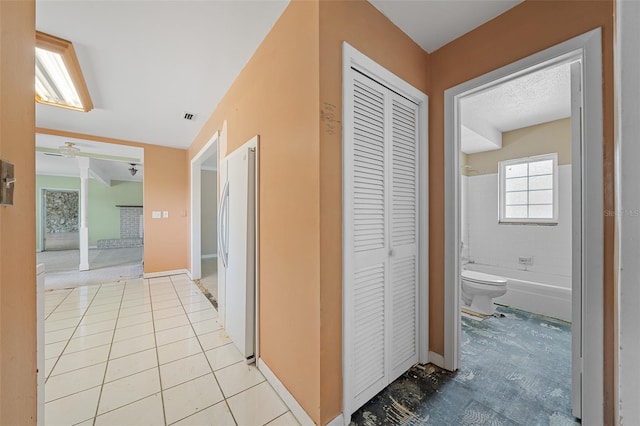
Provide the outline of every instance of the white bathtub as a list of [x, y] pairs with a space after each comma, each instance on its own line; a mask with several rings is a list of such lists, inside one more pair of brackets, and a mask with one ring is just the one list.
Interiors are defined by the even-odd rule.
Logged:
[[503, 268], [473, 263], [464, 265], [463, 269], [495, 275], [507, 279], [507, 292], [504, 296], [494, 299], [495, 303], [509, 306], [527, 311], [560, 319], [571, 322], [571, 277], [555, 275], [536, 272]]

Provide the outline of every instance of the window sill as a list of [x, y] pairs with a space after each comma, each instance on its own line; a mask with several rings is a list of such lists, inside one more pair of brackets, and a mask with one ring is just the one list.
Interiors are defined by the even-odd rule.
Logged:
[[535, 221], [517, 221], [502, 220], [498, 221], [499, 226], [500, 225], [517, 225], [540, 226], [556, 226], [558, 225], [558, 221], [541, 222]]

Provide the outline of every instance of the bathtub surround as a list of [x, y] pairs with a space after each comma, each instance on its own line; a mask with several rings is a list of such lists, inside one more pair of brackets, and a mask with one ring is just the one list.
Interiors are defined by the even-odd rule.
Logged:
[[481, 321], [462, 316], [461, 356], [462, 360], [458, 373], [451, 373], [431, 365], [414, 367], [395, 381], [352, 416], [354, 425], [440, 424], [465, 425], [479, 424], [514, 425], [548, 424], [569, 425], [580, 424], [571, 416], [571, 327], [568, 323], [501, 306], [497, 306], [497, 313], [504, 314], [504, 318], [488, 317]]

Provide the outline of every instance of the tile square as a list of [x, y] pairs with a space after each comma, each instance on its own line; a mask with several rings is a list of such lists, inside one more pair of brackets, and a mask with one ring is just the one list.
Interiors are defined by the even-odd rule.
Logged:
[[155, 349], [150, 349], [145, 351], [139, 352], [109, 361], [105, 378], [105, 382], [110, 382], [157, 366], [157, 358]]
[[118, 341], [125, 340], [144, 335], [149, 334], [154, 332], [154, 326], [152, 322], [146, 322], [148, 323], [139, 324], [132, 326], [125, 327], [116, 329], [114, 337], [114, 341]]
[[150, 295], [147, 295], [147, 296], [139, 298], [125, 299], [121, 304], [121, 311], [124, 309], [129, 309], [142, 306], [151, 306]]
[[152, 293], [151, 297], [153, 305], [154, 304], [166, 301], [172, 301], [178, 299], [178, 297], [174, 290], [171, 292], [162, 293], [158, 294]]
[[113, 336], [113, 331], [106, 331], [104, 332], [98, 333], [85, 336], [77, 337], [70, 339], [64, 351], [65, 354], [69, 354], [75, 352], [81, 351], [103, 345], [110, 344], [112, 340]]
[[217, 319], [218, 317], [218, 312], [211, 305], [211, 309], [205, 309], [200, 311], [192, 312], [187, 314], [191, 322], [194, 323], [200, 322]]
[[164, 424], [163, 408], [161, 395], [158, 393], [133, 403], [98, 416], [95, 420], [95, 426], [135, 425], [138, 426], [155, 426]]
[[203, 301], [201, 302], [192, 303], [188, 304], [184, 303], [184, 308], [187, 313], [191, 313], [203, 310], [212, 308], [214, 306], [208, 301]]
[[109, 356], [110, 359], [118, 358], [146, 350], [155, 348], [156, 344], [154, 334], [145, 334], [147, 335], [140, 336], [130, 339], [123, 340], [113, 343], [111, 347], [111, 352]]
[[74, 370], [80, 369], [88, 366], [105, 362], [107, 360], [110, 348], [110, 345], [106, 345], [100, 346], [68, 354], [63, 354], [58, 360], [52, 373], [52, 377], [61, 374]]
[[57, 342], [66, 341], [72, 336], [74, 332], [74, 328], [69, 328], [60, 330], [48, 332], [45, 333], [45, 344], [55, 343]]
[[159, 361], [161, 365], [183, 358], [203, 352], [198, 340], [195, 336], [189, 339], [182, 340], [162, 346], [157, 347]]
[[168, 308], [177, 306], [181, 306], [181, 302], [180, 302], [179, 298], [175, 297], [174, 299], [161, 301], [156, 303], [156, 302], [152, 303], [153, 310], [160, 310]]
[[120, 307], [119, 304], [106, 304], [108, 305], [103, 305], [91, 306], [87, 309], [86, 313], [87, 315], [91, 315], [101, 313], [114, 311], [118, 311]]
[[200, 322], [192, 323], [193, 328], [197, 335], [200, 335], [209, 333], [223, 329], [218, 321], [214, 319], [209, 320], [202, 321]]
[[200, 353], [169, 363], [160, 366], [160, 370], [163, 390], [177, 385], [207, 374], [212, 371], [204, 354]]
[[135, 325], [140, 324], [147, 322], [150, 322], [154, 319], [150, 311], [145, 313], [136, 314], [124, 317], [119, 317], [117, 323], [117, 328], [121, 328]]
[[95, 414], [100, 394], [100, 387], [99, 386], [77, 393], [46, 403], [45, 407], [46, 425], [69, 425], [78, 423], [93, 418]]
[[198, 334], [198, 338], [202, 346], [205, 351], [225, 345], [232, 343], [230, 338], [224, 329], [220, 329], [220, 330], [205, 334], [199, 335]]
[[64, 320], [69, 319], [80, 319], [84, 314], [86, 308], [76, 308], [66, 311], [60, 311], [56, 310], [45, 319], [51, 322]]
[[185, 314], [181, 314], [181, 315], [160, 319], [154, 321], [155, 325], [155, 330], [160, 331], [185, 325], [189, 325], [190, 323], [187, 316]]
[[110, 310], [112, 311], [105, 312], [89, 315], [85, 315], [81, 322], [82, 325], [87, 325], [104, 321], [117, 319], [118, 315], [118, 310]]
[[149, 303], [143, 304], [138, 305], [130, 307], [122, 307], [120, 310], [119, 318], [123, 319], [123, 318], [131, 316], [143, 314], [151, 312], [151, 306], [150, 301]]
[[159, 372], [157, 368], [154, 368], [138, 373], [104, 384], [98, 410], [98, 415], [121, 407], [154, 394], [158, 394], [161, 390], [160, 385]]
[[104, 321], [96, 323], [85, 325], [80, 324], [73, 335], [74, 339], [75, 338], [103, 332], [108, 331], [112, 331], [115, 329], [116, 321], [115, 319], [112, 320]]
[[243, 391], [266, 380], [254, 365], [248, 365], [245, 363], [237, 363], [216, 371], [215, 375], [226, 398], [228, 398]]
[[156, 320], [173, 317], [175, 316], [182, 315], [185, 313], [183, 308], [181, 307], [183, 306], [177, 306], [173, 307], [159, 310], [155, 310], [153, 313], [153, 317], [155, 321]]
[[63, 374], [49, 377], [45, 386], [45, 402], [47, 402], [98, 386], [102, 383], [106, 366], [106, 362], [92, 366], [76, 370]]
[[223, 400], [223, 397], [217, 384], [213, 374], [209, 374], [163, 391], [166, 419], [168, 424], [184, 418], [213, 405]]
[[235, 346], [234, 344], [231, 343], [209, 350], [205, 353], [214, 371], [218, 370], [244, 360], [244, 358]]
[[158, 347], [159, 346], [174, 342], [196, 336], [190, 325], [186, 325], [156, 332], [156, 338]]
[[286, 413], [282, 415], [274, 420], [268, 423], [267, 426], [299, 426], [300, 424], [291, 412], [286, 412]]
[[118, 295], [116, 296], [112, 296], [104, 297], [96, 296], [94, 300], [93, 300], [91, 304], [92, 306], [105, 305], [110, 305], [115, 304], [120, 305], [122, 297], [122, 295]]
[[263, 425], [277, 418], [289, 410], [267, 382], [262, 383], [232, 397], [227, 400], [233, 414], [239, 426]]
[[215, 425], [220, 425], [224, 426], [231, 425], [235, 425], [235, 422], [226, 402], [222, 401], [210, 407], [196, 413], [173, 424], [176, 426], [192, 426]]
[[67, 344], [67, 341], [58, 342], [45, 345], [45, 359], [49, 359], [56, 358], [56, 359], [61, 355]]
[[45, 320], [45, 333], [48, 332], [60, 330], [70, 328], [74, 328], [80, 323], [80, 318], [71, 318], [67, 319], [53, 321]]

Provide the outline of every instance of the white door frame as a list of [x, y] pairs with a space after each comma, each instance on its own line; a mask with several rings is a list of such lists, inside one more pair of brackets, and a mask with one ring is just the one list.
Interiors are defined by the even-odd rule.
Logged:
[[[603, 417], [603, 270], [603, 153], [602, 56], [601, 32], [599, 28], [444, 91], [445, 92], [445, 319], [444, 367], [451, 371], [458, 370], [460, 337], [460, 255], [459, 251], [460, 231], [460, 177], [459, 158], [460, 144], [458, 107], [461, 98], [525, 74], [578, 57], [581, 61], [583, 88], [583, 104], [582, 181], [584, 190], [582, 194], [582, 277], [582, 327], [589, 332], [582, 333], [583, 362], [582, 393], [582, 419], [589, 424], [601, 424]], [[577, 212], [573, 209], [574, 220]]]
[[[351, 135], [354, 121], [352, 110], [348, 106], [353, 104], [353, 100], [348, 98], [350, 79], [347, 78], [351, 67], [418, 104], [419, 128], [418, 132], [419, 156], [419, 232], [419, 276], [418, 307], [419, 311], [418, 326], [419, 363], [428, 363], [429, 332], [428, 327], [428, 275], [429, 271], [428, 260], [428, 118], [428, 96], [423, 93], [360, 52], [347, 43], [343, 41], [343, 96], [342, 100], [343, 110], [343, 147]], [[353, 263], [345, 247], [345, 242], [351, 239], [354, 231], [346, 224], [353, 223], [350, 219], [353, 212], [345, 211], [345, 170], [349, 163], [343, 156], [343, 242], [342, 246], [343, 258], [342, 349], [343, 397], [343, 414], [344, 424], [349, 424], [352, 412], [351, 405], [351, 390], [353, 386], [353, 369], [349, 364], [352, 358], [349, 342], [353, 341], [353, 314], [347, 309], [352, 301], [346, 287], [348, 280], [352, 275]]]
[[191, 243], [190, 278], [194, 280], [201, 278], [201, 252], [202, 248], [201, 241], [201, 179], [202, 163], [213, 154], [217, 153], [219, 137], [219, 132], [216, 132], [213, 136], [191, 160], [191, 175], [190, 179], [191, 195], [190, 210], [191, 208], [191, 227], [190, 225]]

